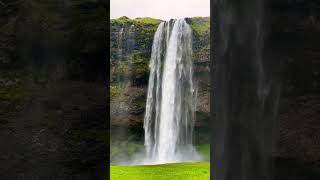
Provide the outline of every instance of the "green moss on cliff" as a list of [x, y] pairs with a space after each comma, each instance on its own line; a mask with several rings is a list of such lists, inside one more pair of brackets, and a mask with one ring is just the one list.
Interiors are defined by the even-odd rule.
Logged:
[[0, 88], [0, 99], [2, 108], [1, 109], [0, 114], [3, 114], [20, 111], [26, 99], [27, 95], [28, 95], [26, 90], [21, 86], [8, 86], [10, 87], [6, 87]]
[[137, 100], [131, 103], [131, 105], [134, 109], [138, 110], [142, 110], [143, 111], [144, 110], [146, 105], [146, 101], [143, 99], [139, 100]]
[[135, 37], [135, 42], [137, 45], [137, 47], [145, 45], [150, 45], [150, 43], [152, 43], [153, 36], [158, 26], [161, 22], [161, 20], [148, 17], [142, 18], [131, 19], [126, 17], [122, 17], [115, 19], [111, 19], [110, 23], [111, 27], [115, 32], [119, 31], [121, 27], [125, 27], [124, 26], [128, 28], [129, 26], [134, 25]]
[[149, 58], [148, 56], [146, 57], [143, 53], [135, 52], [133, 56], [133, 75], [136, 77], [144, 76], [148, 76], [149, 72], [149, 65], [148, 67], [149, 62]]
[[[149, 67], [148, 67], [151, 56], [153, 38], [156, 31], [161, 20], [150, 18], [144, 18], [130, 19], [127, 17], [123, 17], [116, 19], [112, 19], [110, 23], [111, 27], [111, 61], [116, 73], [124, 79], [132, 78], [136, 83], [134, 84], [146, 85], [148, 81], [149, 71]], [[209, 63], [210, 35], [210, 17], [195, 17], [190, 19], [190, 23], [193, 30], [193, 39], [194, 61], [197, 63], [202, 63], [200, 68], [204, 69], [208, 61]], [[128, 48], [125, 43], [128, 36], [129, 29], [131, 25], [134, 25], [134, 51], [130, 52], [125, 50]], [[119, 41], [119, 37], [125, 38], [122, 42], [122, 49], [119, 49], [119, 45], [117, 44]], [[124, 30], [122, 36], [118, 36], [121, 28]], [[130, 59], [132, 62], [132, 69], [130, 69], [129, 64]], [[117, 61], [123, 61], [119, 63], [113, 63]], [[119, 57], [119, 52], [123, 53]], [[195, 66], [198, 68], [198, 65]]]
[[20, 72], [13, 71], [11, 72], [4, 72], [0, 73], [0, 107], [1, 105], [0, 111], [0, 115], [4, 115], [15, 112], [20, 111], [27, 100], [30, 94], [29, 90], [24, 82], [26, 81], [26, 76], [25, 76]]
[[207, 66], [210, 58], [210, 18], [208, 17], [195, 17], [191, 19], [191, 26], [193, 30], [193, 58], [196, 64], [195, 66], [198, 70], [202, 69]]
[[208, 17], [195, 17], [191, 19], [191, 27], [193, 30], [193, 35], [194, 33], [193, 39], [193, 43], [194, 53], [196, 54], [204, 48], [208, 49], [210, 46], [210, 18]]
[[210, 18], [208, 17], [193, 17], [191, 23], [191, 27], [196, 34], [202, 36], [200, 35], [205, 35], [206, 33], [210, 33]]
[[124, 89], [125, 88], [119, 85], [110, 85], [110, 96], [111, 100], [117, 97], [121, 94], [123, 93]]
[[[148, 78], [149, 72], [149, 61], [150, 55], [147, 54], [136, 50], [131, 54], [130, 55], [121, 57], [123, 59], [112, 62], [111, 66], [113, 67], [111, 81], [114, 82], [119, 80], [118, 77], [122, 80], [128, 80], [130, 79], [139, 84], [142, 82], [146, 82]], [[132, 61], [132, 64], [130, 64], [130, 61]], [[112, 97], [113, 93], [111, 93]]]
[[131, 19], [127, 17], [124, 16], [116, 19], [111, 19], [111, 24], [140, 24], [153, 25], [157, 25], [161, 23], [161, 20], [153, 18], [148, 17], [142, 18]]

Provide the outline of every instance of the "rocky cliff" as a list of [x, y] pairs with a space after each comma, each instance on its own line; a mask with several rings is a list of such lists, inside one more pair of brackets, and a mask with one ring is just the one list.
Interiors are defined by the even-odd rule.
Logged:
[[[106, 133], [106, 88], [102, 79], [105, 75], [108, 49], [107, 35], [111, 32], [111, 42], [115, 42], [116, 36], [125, 20], [129, 26], [134, 23], [141, 33], [136, 33], [135, 49], [129, 48], [123, 54], [131, 52], [133, 63], [136, 68], [132, 86], [125, 90], [111, 82], [111, 106], [115, 106], [113, 116], [118, 120], [111, 122], [114, 126], [140, 123], [138, 130], [132, 127], [135, 132], [141, 130], [141, 122], [143, 115], [146, 89], [147, 67], [151, 52], [152, 37], [159, 20], [150, 19], [130, 20], [124, 18], [111, 23], [110, 29], [105, 25], [108, 9], [102, 0], [0, 0], [0, 153], [0, 178], [5, 179], [48, 179], [56, 177], [56, 179], [101, 179], [96, 175], [102, 175], [105, 167], [108, 148], [106, 144], [109, 138]], [[320, 108], [319, 89], [320, 29], [319, 2], [315, 0], [273, 0], [268, 11], [268, 34], [267, 41], [268, 56], [279, 61], [279, 65], [283, 65], [282, 93], [279, 114], [279, 140], [277, 152], [280, 179], [318, 179], [313, 170], [319, 168], [319, 116]], [[194, 52], [197, 76], [203, 82], [199, 93], [198, 118], [208, 119], [209, 100], [206, 88], [210, 87], [207, 80], [209, 53], [209, 18], [191, 18], [188, 22], [192, 24], [194, 32]], [[117, 61], [118, 46], [111, 43], [111, 64]], [[126, 64], [117, 68], [113, 67], [112, 72], [120, 72], [120, 79], [126, 79]], [[120, 93], [125, 100], [131, 105], [117, 108]], [[110, 78], [114, 83], [117, 77]], [[126, 115], [123, 111], [131, 113]]]
[[[143, 123], [143, 118], [145, 107], [147, 90], [149, 75], [149, 63], [151, 56], [153, 37], [161, 20], [149, 18], [144, 18], [130, 19], [126, 17], [111, 20], [110, 26], [111, 32], [110, 46], [111, 52], [110, 58], [111, 68], [111, 125], [114, 128], [121, 126], [127, 127], [134, 126], [142, 131]], [[198, 89], [197, 121], [196, 122], [197, 127], [207, 127], [209, 118], [209, 91], [210, 87], [209, 80], [210, 72], [209, 68], [210, 58], [209, 54], [210, 46], [210, 21], [209, 17], [196, 17], [194, 18], [187, 18], [187, 21], [191, 26], [193, 30], [193, 46], [194, 74]], [[120, 86], [125, 83], [129, 83], [128, 86]]]
[[266, 57], [277, 60], [278, 67], [281, 67], [281, 79], [282, 85], [279, 114], [278, 145], [275, 153], [278, 158], [277, 163], [279, 179], [319, 179], [320, 175], [320, 123], [319, 119], [320, 105], [320, 78], [319, 74], [320, 68], [320, 46], [318, 45], [320, 40], [320, 5], [318, 1], [312, 0], [298, 0], [294, 1], [282, 0], [280, 1], [268, 1], [267, 23], [268, 27], [266, 31], [268, 35], [266, 39], [267, 43], [266, 50]]
[[267, 56], [278, 60], [278, 64], [282, 66], [282, 93], [280, 102], [279, 119], [279, 132], [278, 155], [283, 158], [292, 159], [299, 163], [306, 164], [319, 168], [320, 152], [320, 146], [319, 142], [320, 132], [320, 123], [319, 118], [320, 106], [319, 95], [320, 89], [320, 49], [319, 45], [320, 37], [320, 5], [318, 1], [307, 0], [291, 1], [282, 0], [284, 1], [269, 1], [268, 21]]
[[106, 73], [107, 37], [108, 30], [106, 25], [107, 7], [102, 1], [80, 0], [57, 1], [53, 0], [0, 0], [0, 143], [0, 178], [6, 179], [106, 179], [102, 177], [106, 171], [105, 167], [107, 156], [108, 142], [107, 127], [106, 87], [103, 80]]

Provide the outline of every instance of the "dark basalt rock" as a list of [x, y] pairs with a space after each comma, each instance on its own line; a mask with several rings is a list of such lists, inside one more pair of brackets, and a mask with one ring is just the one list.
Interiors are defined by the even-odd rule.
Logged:
[[70, 0], [69, 6], [62, 1], [11, 1], [3, 0], [0, 6], [0, 92], [0, 149], [1, 153], [0, 160], [0, 178], [6, 179], [106, 179], [107, 170], [106, 165], [108, 152], [107, 121], [106, 88], [104, 84], [106, 69], [107, 46], [106, 35], [108, 31], [106, 24], [107, 10], [102, 2], [90, 3]]
[[[264, 52], [265, 66], [274, 67], [267, 72], [275, 72], [266, 78], [280, 77], [281, 87], [281, 92], [277, 122], [278, 126], [275, 141], [277, 141], [273, 156], [276, 160], [274, 165], [275, 179], [319, 179], [320, 175], [319, 156], [319, 140], [320, 132], [319, 127], [320, 123], [319, 118], [319, 91], [319, 69], [320, 52], [319, 45], [320, 38], [319, 17], [319, 1], [313, 0], [273, 0], [269, 1], [265, 1], [264, 7], [267, 12], [264, 18], [266, 25], [264, 28], [266, 34], [264, 48]], [[256, 11], [248, 8], [253, 4], [248, 0], [240, 3], [230, 0], [223, 3], [231, 2], [239, 14], [236, 17], [245, 21], [245, 17], [254, 17], [245, 15]], [[241, 34], [241, 25], [236, 25], [233, 30], [232, 35]], [[239, 168], [232, 168], [227, 179], [239, 179], [239, 177], [232, 177], [234, 170]], [[226, 21], [213, 24], [213, 29]], [[229, 130], [235, 133], [239, 133], [237, 129], [240, 127], [235, 124], [236, 130]], [[239, 90], [237, 94], [241, 95], [246, 93]], [[249, 85], [243, 83], [240, 87], [242, 88]], [[243, 104], [251, 98], [247, 98], [242, 101]], [[217, 49], [213, 49], [213, 53], [219, 53]], [[243, 62], [236, 67], [244, 66]], [[250, 6], [245, 6], [245, 2], [250, 4]], [[246, 7], [248, 11], [241, 11]], [[247, 30], [249, 29], [251, 24], [249, 23]], [[238, 158], [238, 156], [232, 156], [232, 158]], [[232, 72], [237, 71], [235, 67]], [[241, 75], [247, 74], [244, 71]], [[247, 105], [251, 106], [252, 102]], [[235, 48], [231, 42], [231, 46]], [[229, 51], [230, 47], [226, 50]]]
[[[268, 20], [270, 25], [268, 39], [268, 53], [273, 55], [283, 67], [282, 72], [282, 91], [280, 103], [279, 118], [279, 139], [277, 155], [279, 158], [292, 159], [299, 162], [304, 166], [310, 168], [320, 169], [319, 160], [320, 138], [320, 123], [319, 119], [320, 103], [319, 95], [320, 89], [320, 79], [319, 75], [320, 69], [320, 50], [319, 46], [320, 36], [320, 5], [318, 1], [312, 0], [304, 0], [288, 1], [285, 0], [281, 1], [271, 1], [269, 5], [270, 9]], [[314, 171], [318, 173], [318, 179], [320, 176], [319, 171]]]
[[187, 22], [190, 26], [192, 22], [192, 18], [185, 18], [186, 24]]

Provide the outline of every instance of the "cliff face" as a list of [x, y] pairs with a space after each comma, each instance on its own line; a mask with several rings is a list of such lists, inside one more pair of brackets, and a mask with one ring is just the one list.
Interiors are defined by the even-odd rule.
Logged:
[[[142, 128], [143, 124], [143, 118], [145, 107], [147, 90], [149, 75], [149, 62], [151, 57], [152, 49], [153, 37], [161, 20], [149, 18], [135, 19], [129, 19], [125, 17], [112, 20], [110, 25], [111, 31], [111, 39], [110, 43], [111, 53], [110, 57], [111, 69], [111, 126], [129, 126], [136, 125]], [[210, 19], [197, 17], [195, 18], [188, 18], [187, 21], [191, 26], [193, 30], [193, 52], [195, 79], [198, 85], [198, 96], [199, 100], [197, 108], [197, 126], [206, 126], [209, 118], [209, 77], [210, 73], [209, 68], [210, 58], [209, 54], [210, 46]], [[120, 87], [119, 83], [131, 82], [127, 88]]]
[[[148, 66], [152, 50], [153, 37], [156, 30], [161, 21], [161, 20], [149, 18], [135, 19], [130, 19], [126, 17], [112, 20], [110, 26], [111, 31], [110, 42], [110, 49], [111, 53], [110, 57], [111, 63], [111, 82], [117, 82], [116, 76], [121, 76], [121, 81], [129, 80], [127, 78], [138, 78], [133, 85], [146, 85], [148, 78]], [[188, 21], [192, 26], [194, 34], [193, 43], [195, 66], [195, 72], [198, 73], [207, 71], [209, 61], [210, 35], [210, 27], [209, 18], [189, 18]], [[129, 74], [129, 63], [131, 60], [133, 64], [132, 71], [133, 74]]]
[[296, 1], [285, 1], [270, 1], [268, 16], [269, 29], [267, 47], [267, 54], [279, 61], [279, 65], [282, 65], [282, 93], [280, 102], [279, 119], [279, 139], [277, 151], [279, 157], [293, 160], [299, 163], [311, 165], [319, 169], [320, 153], [320, 123], [319, 119], [320, 105], [320, 77], [319, 73], [320, 69], [320, 48], [319, 44], [320, 38], [320, 5], [318, 1], [308, 1], [304, 0]]
[[[9, 179], [99, 179], [104, 173], [108, 137], [106, 131], [106, 111], [105, 94], [106, 90], [102, 80], [105, 73], [107, 48], [108, 44], [105, 39], [108, 32], [105, 22], [107, 15], [107, 8], [102, 2], [87, 0], [72, 0], [66, 1], [44, 0], [17, 1], [1, 0], [0, 5], [0, 138], [1, 143], [0, 150], [0, 178]], [[73, 175], [79, 173], [79, 178]]]
[[[1, 0], [0, 5], [0, 159], [0, 177], [7, 179], [19, 178], [30, 179], [34, 178], [45, 179], [56, 177], [56, 179], [100, 179], [95, 176], [104, 173], [97, 168], [104, 167], [107, 149], [106, 143], [109, 138], [106, 133], [106, 102], [105, 94], [106, 90], [101, 78], [105, 72], [108, 47], [107, 36], [111, 32], [111, 72], [119, 72], [120, 78], [125, 82], [127, 65], [124, 63], [120, 68], [112, 64], [122, 57], [126, 62], [131, 55], [135, 68], [134, 82], [127, 90], [115, 85], [116, 77], [111, 77], [111, 100], [113, 125], [126, 126], [130, 124], [139, 124], [137, 131], [141, 130], [141, 125], [145, 104], [146, 85], [148, 77], [148, 63], [150, 59], [153, 36], [159, 21], [151, 19], [135, 20], [135, 44], [134, 49], [128, 45], [122, 56], [116, 56], [119, 50], [115, 42], [124, 20], [112, 22], [109, 30], [105, 24], [108, 10], [102, 1], [80, 0], [59, 1], [55, 0]], [[279, 171], [289, 171], [281, 179], [288, 179], [287, 175], [292, 173], [304, 178], [302, 170], [309, 172], [315, 167], [319, 168], [319, 127], [320, 104], [319, 91], [320, 27], [319, 2], [315, 0], [273, 0], [270, 4], [267, 44], [267, 55], [278, 60], [283, 67], [282, 91], [279, 114], [279, 140], [277, 154], [284, 168]], [[188, 20], [192, 25], [194, 32], [194, 42], [195, 70], [199, 84], [198, 127], [208, 119], [209, 101], [208, 67], [209, 61], [209, 18], [192, 18]], [[128, 25], [123, 29], [129, 30], [133, 20], [126, 20]], [[123, 98], [129, 105], [119, 103], [119, 98]], [[73, 174], [80, 174], [76, 178]]]

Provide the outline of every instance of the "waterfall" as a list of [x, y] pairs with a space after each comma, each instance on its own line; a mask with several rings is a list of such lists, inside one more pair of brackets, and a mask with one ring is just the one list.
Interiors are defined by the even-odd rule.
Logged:
[[[113, 80], [111, 82], [116, 86], [121, 89], [122, 89], [117, 97], [117, 103], [118, 109], [120, 109], [121, 110], [123, 114], [128, 113], [127, 110], [129, 105], [127, 101], [120, 100], [126, 97], [125, 93], [126, 93], [133, 83], [133, 53], [135, 46], [135, 27], [133, 24], [129, 26], [125, 24], [122, 24], [118, 32], [116, 32], [116, 42], [115, 46], [117, 49], [117, 56], [116, 60], [112, 74], [116, 75], [115, 76]], [[120, 132], [124, 134], [126, 132]]]
[[124, 73], [117, 72], [116, 82], [120, 85], [119, 86], [129, 87], [131, 85], [132, 81], [132, 71], [133, 57], [133, 53], [135, 46], [135, 27], [133, 24], [129, 26], [124, 24], [123, 24], [117, 33], [116, 38], [116, 46], [118, 50], [117, 53], [118, 58], [117, 61], [116, 66], [117, 68], [121, 68], [123, 66], [127, 66], [128, 68], [127, 73], [124, 77], [120, 75]]
[[[116, 43], [118, 51], [117, 54], [118, 58], [119, 58], [117, 62], [117, 67], [121, 66], [120, 65], [120, 59], [123, 55], [123, 49], [122, 51], [123, 41], [123, 35], [124, 29], [123, 24], [122, 26], [117, 34], [116, 38], [116, 42], [118, 43]], [[116, 80], [116, 82], [120, 84], [121, 80], [120, 73], [117, 73]]]
[[133, 66], [133, 53], [135, 45], [135, 33], [134, 29], [135, 27], [132, 23], [132, 26], [131, 24], [128, 31], [128, 35], [127, 42], [128, 42], [127, 47], [127, 53], [129, 54], [128, 61], [129, 59], [128, 64], [129, 74], [130, 78], [129, 76], [129, 81], [127, 85], [128, 86], [130, 86], [132, 83], [133, 73], [132, 68], [133, 70], [132, 64]]
[[193, 79], [192, 44], [192, 32], [191, 28], [184, 19], [180, 19], [161, 23], [158, 28], [155, 34], [152, 48], [152, 52], [150, 64], [150, 72], [145, 116], [144, 120], [146, 159], [147, 163], [158, 163], [156, 164], [188, 161], [196, 161], [200, 159], [192, 144], [192, 133], [194, 125], [196, 102], [196, 90]]

